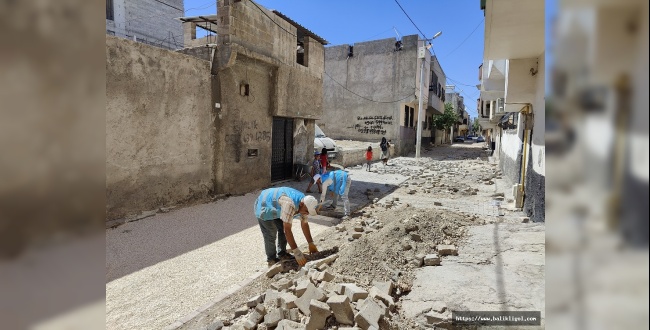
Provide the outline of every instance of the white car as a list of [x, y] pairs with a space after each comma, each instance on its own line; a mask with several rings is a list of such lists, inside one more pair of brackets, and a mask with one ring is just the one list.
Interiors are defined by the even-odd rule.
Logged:
[[338, 148], [334, 140], [327, 137], [324, 133], [319, 127], [318, 125], [315, 125], [314, 151], [322, 151], [323, 147], [327, 149], [328, 157], [330, 159], [336, 159], [338, 152]]

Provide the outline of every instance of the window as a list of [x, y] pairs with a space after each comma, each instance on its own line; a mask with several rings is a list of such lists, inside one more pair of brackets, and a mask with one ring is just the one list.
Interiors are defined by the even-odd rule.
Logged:
[[414, 127], [414, 108], [410, 107], [409, 106], [410, 114], [409, 123], [409, 127]]
[[438, 83], [438, 78], [435, 72], [431, 71], [431, 79], [429, 87], [429, 91], [436, 91], [436, 90]]
[[113, 0], [106, 0], [106, 19], [110, 20], [114, 20], [114, 15]]
[[409, 127], [409, 107], [405, 105], [404, 112], [404, 125], [402, 126]]

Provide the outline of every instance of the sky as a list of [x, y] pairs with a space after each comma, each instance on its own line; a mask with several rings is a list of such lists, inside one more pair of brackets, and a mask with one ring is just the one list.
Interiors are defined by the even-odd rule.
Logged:
[[[437, 56], [446, 75], [448, 85], [456, 85], [456, 90], [464, 96], [465, 105], [471, 117], [475, 118], [479, 91], [476, 87], [478, 83], [478, 67], [482, 63], [484, 32], [484, 16], [480, 6], [480, 0], [321, 0], [257, 0], [258, 4], [272, 10], [277, 10], [329, 42], [330, 46], [418, 34], [422, 39], [424, 34], [428, 39], [441, 30], [441, 35], [433, 41], [433, 53]], [[185, 16], [216, 14], [216, 0], [184, 0]], [[400, 9], [400, 4], [406, 13]]]

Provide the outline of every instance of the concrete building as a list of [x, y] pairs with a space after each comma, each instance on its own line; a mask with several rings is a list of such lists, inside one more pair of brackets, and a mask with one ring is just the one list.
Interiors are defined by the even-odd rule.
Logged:
[[397, 155], [404, 155], [415, 150], [417, 122], [422, 120], [422, 144], [426, 145], [440, 138], [441, 134], [432, 128], [432, 116], [444, 112], [444, 88], [446, 81], [445, 75], [437, 59], [425, 51], [424, 58], [423, 118], [418, 118], [418, 98], [420, 94], [420, 83], [421, 61], [418, 57], [418, 46], [423, 46], [424, 42], [418, 40], [418, 35], [410, 35], [398, 40], [390, 38], [329, 47], [325, 48], [325, 74], [323, 84], [323, 116], [317, 123], [331, 138], [375, 142], [379, 142], [383, 136], [393, 141]]
[[183, 47], [183, 34], [181, 23], [176, 18], [184, 16], [184, 0], [106, 0], [106, 34], [119, 37], [125, 38], [155, 46], [170, 49], [178, 49]]
[[455, 85], [447, 85], [445, 95], [446, 93], [446, 103], [450, 103], [458, 118], [457, 122], [453, 125], [450, 133], [452, 139], [458, 136], [466, 136], [468, 133], [468, 123], [469, 118], [468, 114], [465, 110], [464, 97], [460, 93], [455, 91]]
[[[182, 204], [209, 196], [247, 193], [267, 186], [271, 183], [292, 178], [295, 164], [306, 164], [313, 158], [314, 122], [322, 115], [322, 79], [326, 41], [280, 13], [268, 10], [252, 2], [219, 0], [217, 4], [217, 16], [204, 19], [218, 21], [216, 43], [197, 51], [194, 47], [176, 52], [148, 46], [128, 40], [107, 36], [107, 167], [107, 219], [114, 219], [145, 210], [154, 210], [163, 206]], [[183, 18], [190, 22], [197, 19]]]
[[483, 129], [488, 129], [491, 140], [495, 141], [495, 155], [505, 176], [513, 183], [513, 197], [517, 207], [523, 207], [533, 221], [544, 221], [545, 183], [545, 143], [544, 139], [545, 125], [545, 74], [544, 1], [481, 0], [480, 4], [485, 16], [485, 34], [483, 63], [480, 68], [481, 92], [479, 102], [479, 121]]

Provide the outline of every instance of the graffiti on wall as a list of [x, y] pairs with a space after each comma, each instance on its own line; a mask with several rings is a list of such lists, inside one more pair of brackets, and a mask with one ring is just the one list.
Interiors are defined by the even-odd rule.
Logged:
[[227, 134], [225, 138], [225, 143], [236, 143], [269, 142], [271, 141], [271, 131], [268, 131], [260, 129], [257, 120], [235, 120], [232, 127], [233, 134]]
[[392, 116], [385, 116], [378, 115], [376, 116], [357, 116], [357, 124], [353, 127], [360, 133], [369, 134], [386, 135], [386, 130], [384, 125], [392, 125], [393, 121]]

